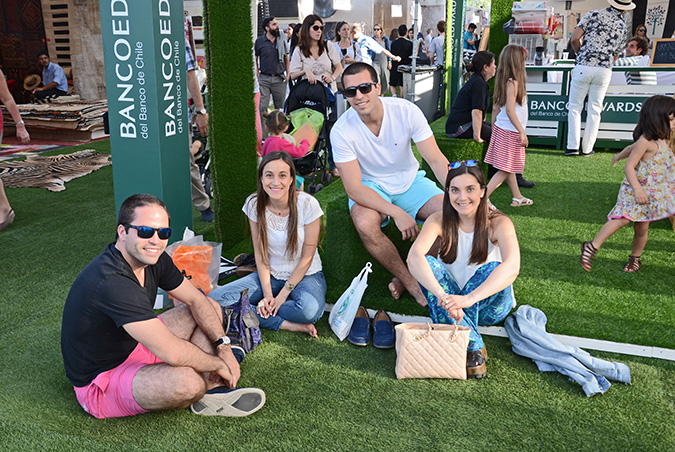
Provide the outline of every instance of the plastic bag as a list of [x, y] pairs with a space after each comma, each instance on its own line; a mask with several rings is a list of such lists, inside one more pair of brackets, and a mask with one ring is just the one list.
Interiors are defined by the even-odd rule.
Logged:
[[[174, 263], [183, 274], [191, 281], [193, 285], [207, 294], [217, 286], [219, 275], [222, 244], [214, 242], [205, 242], [202, 236], [197, 236], [192, 238], [173, 243], [165, 251], [171, 256]], [[185, 233], [184, 238], [190, 235]]]
[[331, 310], [329, 317], [329, 323], [333, 331], [341, 342], [348, 335], [364, 293], [367, 286], [368, 274], [372, 272], [372, 265], [369, 261], [358, 275], [352, 281], [350, 285], [337, 301]]

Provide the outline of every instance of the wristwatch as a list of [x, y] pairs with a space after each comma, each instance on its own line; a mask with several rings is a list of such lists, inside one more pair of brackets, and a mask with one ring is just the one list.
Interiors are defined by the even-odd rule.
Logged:
[[289, 282], [287, 282], [285, 286], [289, 291], [293, 291], [293, 290], [295, 286], [295, 285]]
[[214, 347], [217, 348], [221, 345], [230, 345], [231, 343], [230, 338], [227, 336], [223, 336], [214, 342]]
[[203, 109], [197, 110], [196, 109], [195, 114], [198, 114], [203, 115], [207, 114], [207, 110], [205, 108], [201, 108]]

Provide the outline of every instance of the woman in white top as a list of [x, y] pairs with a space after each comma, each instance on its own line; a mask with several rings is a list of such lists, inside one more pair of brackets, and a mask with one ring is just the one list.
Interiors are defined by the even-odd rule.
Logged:
[[323, 213], [317, 200], [310, 195], [297, 191], [295, 181], [295, 170], [292, 159], [287, 152], [277, 151], [264, 156], [258, 170], [258, 192], [249, 196], [242, 209], [249, 219], [257, 271], [213, 291], [209, 295], [225, 307], [234, 303], [239, 299], [242, 290], [249, 289], [249, 301], [256, 306], [261, 328], [304, 332], [314, 337], [318, 334], [313, 324], [321, 317], [325, 306], [326, 283], [322, 271], [321, 261], [317, 250]]
[[[335, 31], [335, 41], [333, 44], [341, 57], [343, 69], [345, 69], [351, 64], [357, 62], [362, 61], [362, 54], [359, 44], [351, 40], [352, 26], [345, 21], [341, 21], [336, 24]], [[338, 92], [336, 105], [337, 107], [337, 119], [347, 110], [347, 102], [343, 94]], [[344, 88], [339, 77], [337, 86], [341, 90]]]
[[[432, 323], [458, 323], [471, 329], [467, 358], [467, 373], [469, 377], [480, 378], [486, 374], [487, 353], [481, 336], [477, 329], [477, 325], [492, 325], [503, 321], [515, 304], [512, 285], [520, 270], [520, 253], [514, 225], [508, 217], [498, 211], [490, 212], [488, 208], [485, 179], [478, 162], [473, 160], [450, 163], [446, 181], [443, 210], [432, 215], [425, 221], [423, 228], [410, 250], [407, 260], [409, 270], [420, 284], [427, 299]], [[437, 258], [426, 255], [440, 237], [440, 250]]]
[[344, 69], [351, 64], [362, 60], [361, 50], [359, 45], [351, 39], [352, 28], [350, 24], [344, 21], [337, 22], [335, 29], [335, 36], [333, 44], [340, 55], [343, 68]]

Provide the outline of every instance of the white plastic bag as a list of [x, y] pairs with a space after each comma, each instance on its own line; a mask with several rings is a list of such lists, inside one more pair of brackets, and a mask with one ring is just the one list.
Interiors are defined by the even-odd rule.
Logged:
[[364, 292], [367, 287], [368, 274], [372, 272], [372, 265], [369, 261], [358, 275], [352, 281], [350, 285], [334, 305], [329, 316], [329, 323], [336, 336], [342, 341], [348, 334], [363, 296]]

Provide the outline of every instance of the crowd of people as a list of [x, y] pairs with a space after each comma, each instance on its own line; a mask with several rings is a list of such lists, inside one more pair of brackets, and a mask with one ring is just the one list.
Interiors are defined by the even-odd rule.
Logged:
[[[520, 250], [514, 222], [490, 202], [489, 195], [505, 180], [513, 193], [513, 208], [533, 204], [519, 193], [525, 161], [527, 106], [524, 48], [508, 44], [500, 53], [498, 68], [493, 53], [476, 51], [470, 66], [473, 75], [457, 95], [446, 124], [447, 136], [489, 143], [485, 160], [495, 170], [487, 181], [478, 160], [449, 161], [439, 148], [427, 119], [414, 103], [396, 96], [384, 96], [383, 64], [404, 62], [395, 41], [405, 40], [409, 28], [402, 24], [390, 46], [380, 27], [374, 37], [364, 36], [360, 28], [339, 22], [334, 43], [323, 40], [324, 24], [319, 16], [309, 15], [298, 29], [288, 26], [284, 40], [274, 17], [264, 20], [265, 34], [254, 43], [262, 111], [268, 118], [268, 137], [262, 149], [256, 191], [247, 198], [242, 209], [249, 221], [256, 271], [203, 295], [178, 269], [164, 250], [172, 233], [168, 209], [160, 199], [143, 193], [124, 200], [118, 215], [115, 240], [78, 275], [64, 306], [61, 343], [66, 372], [83, 410], [100, 419], [187, 407], [201, 415], [246, 416], [262, 408], [266, 394], [259, 388], [237, 388], [245, 351], [231, 344], [224, 331], [222, 308], [235, 304], [246, 288], [262, 328], [318, 335], [314, 324], [324, 313], [327, 289], [318, 248], [322, 233], [322, 210], [316, 198], [302, 191], [292, 157], [306, 151], [306, 141], [294, 146], [283, 139], [290, 120], [283, 112], [268, 112], [270, 101], [280, 110], [287, 80], [305, 79], [311, 84], [323, 84], [336, 104], [338, 91], [349, 105], [330, 128], [331, 163], [342, 178], [351, 218], [366, 251], [393, 275], [388, 287], [395, 300], [407, 291], [417, 303], [428, 308], [433, 323], [458, 323], [471, 329], [466, 361], [468, 377], [480, 378], [486, 375], [487, 350], [477, 326], [501, 323], [515, 305], [513, 284], [520, 271]], [[632, 221], [636, 225], [633, 249], [624, 271], [638, 272], [650, 222], [675, 215], [675, 156], [665, 141], [675, 127], [675, 99], [656, 95], [644, 103], [634, 135], [635, 142], [613, 160], [628, 159], [616, 207], [594, 240], [583, 243], [580, 261], [584, 270], [590, 271], [594, 255], [609, 236]], [[382, 348], [393, 347], [393, 322], [384, 312], [377, 314], [374, 342]], [[184, 303], [157, 316], [152, 308], [159, 287]], [[381, 229], [391, 220], [411, 247], [406, 257], [400, 256], [395, 243]], [[496, 75], [491, 123], [485, 120], [491, 93], [487, 82]], [[432, 171], [427, 176], [413, 154], [412, 142]], [[16, 107], [0, 85], [0, 97], [14, 118]], [[367, 345], [367, 331], [354, 331], [359, 345]], [[8, 218], [11, 211], [0, 196], [0, 214]], [[29, 134], [17, 127], [17, 137], [27, 141]], [[440, 55], [432, 39], [429, 56]], [[388, 86], [397, 86], [392, 72]], [[366, 321], [354, 328], [368, 328]], [[437, 27], [442, 37], [444, 23]]]

